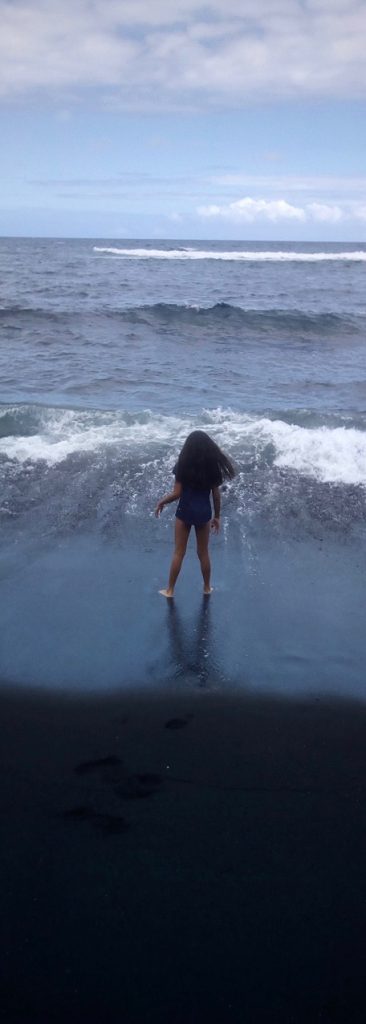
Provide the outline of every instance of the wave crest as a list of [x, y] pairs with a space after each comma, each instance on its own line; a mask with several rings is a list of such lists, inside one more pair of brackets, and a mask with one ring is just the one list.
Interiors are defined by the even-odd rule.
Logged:
[[317, 332], [331, 332], [348, 330], [355, 331], [359, 330], [359, 318], [355, 316], [337, 314], [325, 311], [319, 313], [305, 312], [298, 309], [274, 308], [263, 309], [245, 308], [222, 301], [210, 306], [202, 306], [194, 304], [156, 303], [127, 308], [117, 313], [113, 311], [109, 314], [134, 323], [145, 323], [153, 320], [166, 323], [179, 321], [183, 324], [201, 325], [227, 323], [248, 329], [269, 333], [280, 330], [300, 333]]
[[337, 252], [300, 252], [283, 250], [273, 251], [252, 251], [248, 250], [226, 251], [204, 250], [187, 247], [175, 249], [129, 248], [124, 248], [108, 246], [93, 246], [93, 252], [105, 255], [114, 256], [125, 259], [140, 260], [215, 260], [242, 262], [315, 262], [333, 261], [354, 262], [366, 262], [366, 250]]
[[165, 458], [170, 451], [172, 460], [188, 433], [198, 427], [207, 430], [235, 459], [239, 470], [263, 470], [267, 467], [273, 467], [324, 483], [366, 486], [366, 421], [363, 429], [340, 417], [338, 423], [313, 425], [310, 414], [301, 413], [298, 421], [288, 413], [285, 418], [249, 415], [228, 409], [203, 410], [200, 416], [173, 416], [161, 415], [145, 410], [138, 413], [86, 411], [25, 406], [3, 408], [0, 414], [0, 455], [21, 464], [43, 462], [52, 467], [71, 457], [108, 455], [110, 451], [125, 453], [136, 462], [136, 473], [142, 460]]

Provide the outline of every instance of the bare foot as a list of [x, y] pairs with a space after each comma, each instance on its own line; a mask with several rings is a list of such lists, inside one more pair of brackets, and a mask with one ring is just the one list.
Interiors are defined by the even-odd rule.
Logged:
[[174, 591], [169, 589], [161, 589], [163, 590], [159, 590], [159, 594], [160, 594], [165, 597], [170, 599], [173, 598], [174, 594]]
[[204, 588], [203, 592], [204, 596], [209, 596], [213, 591], [213, 587], [208, 587], [210, 588]]

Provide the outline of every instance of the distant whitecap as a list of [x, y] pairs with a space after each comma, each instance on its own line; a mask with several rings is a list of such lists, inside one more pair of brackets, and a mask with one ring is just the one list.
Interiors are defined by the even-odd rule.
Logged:
[[301, 252], [281, 250], [275, 251], [216, 251], [187, 248], [173, 250], [159, 249], [106, 247], [94, 246], [93, 251], [99, 253], [120, 257], [125, 259], [144, 260], [150, 259], [171, 260], [215, 260], [241, 262], [316, 262], [333, 261], [366, 262], [366, 250], [336, 252]]

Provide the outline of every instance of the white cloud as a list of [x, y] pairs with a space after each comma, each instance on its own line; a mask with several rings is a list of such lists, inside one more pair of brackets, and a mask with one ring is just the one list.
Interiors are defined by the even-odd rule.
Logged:
[[262, 220], [274, 223], [281, 221], [296, 221], [304, 223], [320, 223], [335, 224], [348, 219], [366, 221], [366, 205], [353, 202], [345, 202], [343, 206], [321, 202], [312, 202], [296, 206], [283, 199], [268, 200], [264, 199], [255, 199], [248, 196], [242, 199], [221, 204], [215, 203], [199, 206], [196, 211], [198, 215], [206, 219], [219, 218], [237, 223], [244, 222], [250, 223]]
[[297, 207], [290, 204], [283, 199], [271, 201], [247, 197], [222, 206], [216, 205], [201, 206], [197, 209], [198, 214], [204, 217], [223, 217], [231, 220], [251, 223], [258, 219], [263, 219], [273, 222], [277, 222], [284, 219], [291, 220], [303, 221], [307, 218], [305, 212], [301, 207]]
[[353, 216], [357, 219], [361, 220], [366, 222], [366, 204], [364, 204], [364, 205], [356, 207], [353, 212]]
[[311, 218], [318, 222], [337, 223], [342, 219], [343, 215], [341, 208], [337, 206], [321, 203], [314, 202], [307, 205], [307, 210], [309, 213]]
[[4, 97], [24, 95], [33, 90], [55, 93], [82, 88], [100, 88], [107, 93], [109, 102], [116, 98], [126, 107], [163, 103], [185, 105], [195, 96], [202, 102], [226, 103], [234, 99], [245, 101], [254, 97], [362, 97], [366, 95], [366, 63], [364, 59], [364, 41], [366, 34], [366, 5], [362, 0], [260, 0], [254, 6], [251, 0], [210, 0], [203, 6], [200, 0], [36, 0], [0, 0], [0, 94]]

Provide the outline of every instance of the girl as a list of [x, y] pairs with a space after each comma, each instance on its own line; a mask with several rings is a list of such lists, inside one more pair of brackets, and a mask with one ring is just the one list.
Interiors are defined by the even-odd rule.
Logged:
[[[164, 506], [178, 500], [175, 529], [175, 549], [170, 569], [169, 580], [167, 588], [158, 592], [166, 597], [172, 599], [176, 581], [179, 574], [186, 549], [191, 527], [195, 527], [197, 546], [197, 554], [200, 562], [203, 579], [205, 596], [211, 594], [210, 577], [211, 569], [208, 548], [210, 528], [217, 534], [220, 527], [220, 493], [219, 488], [225, 479], [232, 479], [236, 473], [230, 460], [207, 434], [199, 429], [189, 435], [185, 442], [173, 471], [175, 476], [175, 485], [173, 491], [161, 499], [155, 509], [155, 516], [159, 516]], [[210, 498], [212, 492], [214, 511], [213, 519]]]

